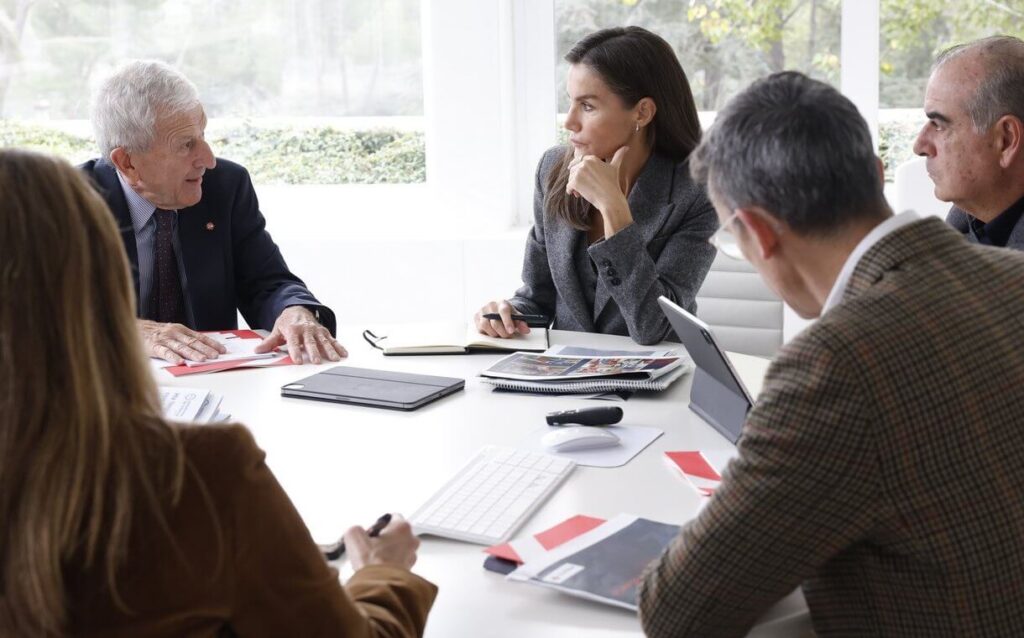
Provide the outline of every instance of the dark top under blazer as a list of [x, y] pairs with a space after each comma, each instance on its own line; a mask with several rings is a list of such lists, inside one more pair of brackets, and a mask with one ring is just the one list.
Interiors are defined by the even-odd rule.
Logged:
[[[216, 167], [204, 173], [201, 200], [195, 205], [179, 211], [178, 232], [187, 284], [188, 303], [194, 316], [191, 327], [198, 330], [221, 330], [237, 328], [237, 309], [241, 312], [250, 327], [270, 330], [285, 307], [300, 305], [317, 310], [321, 323], [334, 335], [336, 331], [335, 313], [318, 301], [299, 278], [290, 272], [277, 246], [266, 229], [265, 219], [259, 209], [255, 191], [245, 167], [218, 157]], [[106, 160], [91, 160], [80, 167], [107, 202], [119, 226], [126, 251], [132, 266], [137, 300], [139, 296], [138, 258], [134, 230], [126, 199], [114, 166]], [[141, 308], [145, 300], [137, 304]]]
[[[969, 223], [970, 219], [968, 214], [957, 206], [952, 206], [946, 217], [946, 222], [961, 233], [967, 236], [968, 240], [976, 243], [976, 239], [970, 229]], [[1016, 224], [1010, 233], [1005, 247], [1018, 250], [1024, 250], [1024, 216]]]
[[562, 156], [566, 147], [555, 147], [545, 152], [537, 168], [534, 201], [534, 225], [527, 239], [521, 287], [510, 301], [520, 312], [552, 316], [556, 329], [624, 335], [643, 345], [676, 338], [656, 301], [662, 294], [693, 313], [696, 309], [695, 297], [714, 259], [715, 250], [707, 241], [718, 227], [718, 220], [703, 188], [691, 180], [687, 161], [676, 162], [659, 154], [651, 155], [627, 197], [634, 222], [606, 240], [595, 242], [587, 250], [598, 271], [593, 307], [589, 307], [574, 264], [574, 252], [579, 242], [586, 242], [586, 233], [546, 213], [544, 206], [548, 177]]

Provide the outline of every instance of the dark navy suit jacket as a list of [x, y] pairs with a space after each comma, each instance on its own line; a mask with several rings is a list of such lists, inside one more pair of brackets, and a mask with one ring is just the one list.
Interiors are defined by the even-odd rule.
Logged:
[[[288, 306], [303, 305], [316, 311], [322, 324], [334, 335], [336, 331], [335, 313], [318, 301], [299, 278], [290, 272], [278, 248], [265, 228], [265, 219], [259, 209], [255, 191], [247, 171], [240, 165], [218, 158], [215, 167], [204, 174], [201, 200], [196, 205], [180, 210], [177, 227], [187, 285], [187, 306], [191, 308], [190, 327], [199, 330], [221, 330], [237, 328], [237, 309], [251, 327], [271, 330], [280, 313]], [[114, 166], [106, 160], [91, 160], [80, 167], [107, 202], [119, 226], [126, 251], [132, 266], [137, 301], [139, 297], [138, 258], [134, 231], [126, 199]]]

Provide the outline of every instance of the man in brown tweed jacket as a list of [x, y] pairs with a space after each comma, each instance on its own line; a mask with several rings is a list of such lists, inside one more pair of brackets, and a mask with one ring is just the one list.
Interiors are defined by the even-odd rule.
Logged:
[[1024, 385], [1024, 253], [972, 244], [937, 218], [918, 219], [912, 212], [894, 216], [886, 203], [869, 130], [853, 104], [829, 86], [796, 73], [780, 73], [755, 83], [724, 109], [691, 160], [695, 179], [706, 183], [727, 237], [717, 237], [724, 252], [737, 248], [802, 316], [821, 318], [778, 352], [745, 426], [738, 453], [711, 501], [646, 573], [638, 598], [643, 629], [651, 636], [728, 636], [744, 634], [772, 604], [802, 584], [817, 634], [927, 636], [1024, 635], [1024, 412], [1020, 390]]

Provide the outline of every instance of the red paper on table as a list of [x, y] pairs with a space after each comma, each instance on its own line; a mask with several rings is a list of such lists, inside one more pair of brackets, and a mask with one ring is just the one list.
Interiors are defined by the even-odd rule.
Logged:
[[487, 554], [520, 564], [524, 563], [532, 558], [561, 545], [591, 530], [604, 523], [604, 519], [597, 518], [581, 515], [577, 515], [566, 520], [553, 527], [528, 537], [489, 547], [484, 550]]
[[683, 473], [684, 477], [704, 496], [711, 496], [722, 480], [718, 471], [711, 465], [700, 451], [673, 451], [664, 453], [671, 465]]
[[[189, 366], [185, 364], [167, 367], [163, 369], [177, 377], [194, 374], [209, 373], [247, 367], [268, 367], [288, 365], [293, 365], [292, 359], [287, 355], [282, 358], [267, 358], [247, 360], [219, 361], [214, 360], [206, 364]], [[241, 339], [254, 339], [263, 340], [262, 336], [253, 330], [226, 330], [224, 331], [211, 331], [203, 334], [232, 334]]]

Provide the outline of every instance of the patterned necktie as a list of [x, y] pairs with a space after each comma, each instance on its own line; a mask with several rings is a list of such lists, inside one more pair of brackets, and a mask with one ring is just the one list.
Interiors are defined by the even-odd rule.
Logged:
[[184, 323], [184, 308], [181, 285], [173, 244], [173, 226], [175, 211], [156, 209], [155, 214], [157, 223], [155, 247], [155, 278], [151, 301], [151, 315], [155, 321], [165, 323]]

